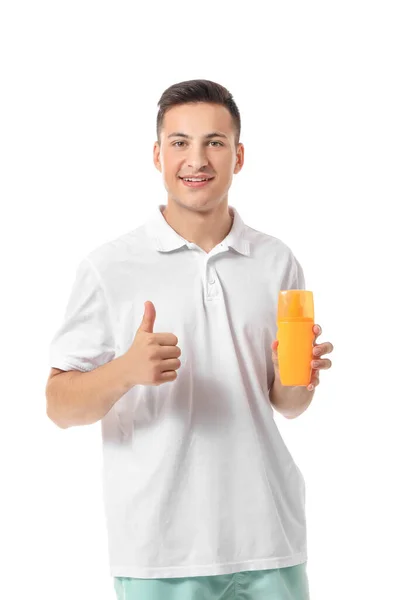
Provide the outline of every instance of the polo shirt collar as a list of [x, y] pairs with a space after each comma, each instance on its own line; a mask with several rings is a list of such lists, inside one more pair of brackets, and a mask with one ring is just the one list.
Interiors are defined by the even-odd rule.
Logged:
[[[191, 243], [178, 234], [167, 222], [162, 212], [166, 206], [161, 204], [155, 207], [152, 217], [148, 220], [146, 228], [148, 234], [154, 241], [157, 251], [166, 252], [174, 250], [186, 245], [190, 249]], [[245, 237], [245, 225], [236, 209], [229, 205], [228, 207], [230, 214], [234, 214], [234, 218], [230, 232], [222, 242], [225, 250], [231, 247], [240, 253], [247, 256], [250, 255], [250, 243]]]

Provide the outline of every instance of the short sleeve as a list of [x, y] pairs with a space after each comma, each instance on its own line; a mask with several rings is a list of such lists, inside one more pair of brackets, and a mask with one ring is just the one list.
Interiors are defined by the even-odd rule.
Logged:
[[301, 265], [297, 259], [291, 251], [290, 258], [285, 277], [284, 277], [281, 288], [283, 290], [291, 290], [295, 289], [304, 290], [306, 289], [306, 284], [303, 269]]
[[115, 355], [115, 346], [113, 329], [106, 296], [99, 277], [89, 259], [84, 258], [76, 270], [76, 275], [66, 308], [63, 322], [52, 339], [49, 352], [50, 366], [64, 370], [71, 370], [90, 371], [112, 360]]

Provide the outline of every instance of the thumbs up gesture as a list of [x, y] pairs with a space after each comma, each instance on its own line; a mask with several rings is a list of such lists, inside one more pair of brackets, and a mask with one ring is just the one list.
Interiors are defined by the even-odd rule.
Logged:
[[153, 330], [156, 314], [155, 308], [153, 302], [147, 301], [144, 305], [145, 309], [142, 321], [136, 333], [133, 343], [124, 355], [127, 365], [128, 374], [132, 385], [152, 385], [157, 386], [170, 381], [174, 381], [177, 377], [176, 369], [180, 367], [181, 363], [178, 357], [181, 355], [181, 349], [177, 345], [178, 339], [173, 333], [154, 333]]

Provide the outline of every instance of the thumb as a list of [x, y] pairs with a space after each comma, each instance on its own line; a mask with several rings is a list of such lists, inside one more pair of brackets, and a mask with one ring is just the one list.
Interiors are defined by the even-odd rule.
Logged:
[[278, 348], [279, 342], [278, 340], [274, 340], [271, 345], [272, 355], [273, 364], [278, 366]]
[[147, 300], [144, 304], [144, 313], [142, 321], [140, 325], [139, 330], [150, 333], [153, 333], [153, 329], [156, 316], [156, 311], [153, 303]]

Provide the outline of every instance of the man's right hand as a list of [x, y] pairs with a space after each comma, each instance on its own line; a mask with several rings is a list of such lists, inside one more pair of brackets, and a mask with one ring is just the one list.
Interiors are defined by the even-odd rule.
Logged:
[[154, 322], [156, 317], [156, 313], [155, 308], [152, 302], [146, 301], [144, 305], [145, 309], [142, 321], [138, 329], [133, 342], [128, 350], [124, 355], [128, 363], [129, 375], [134, 385], [152, 385], [157, 386], [170, 381], [174, 381], [177, 377], [176, 369], [180, 367], [181, 363], [178, 357], [182, 354], [180, 349], [177, 345], [178, 339], [173, 333], [153, 333]]

